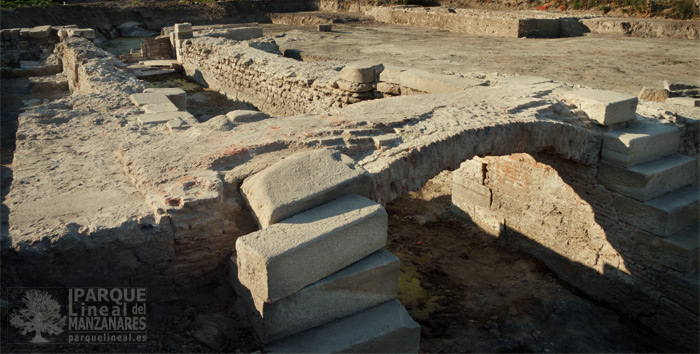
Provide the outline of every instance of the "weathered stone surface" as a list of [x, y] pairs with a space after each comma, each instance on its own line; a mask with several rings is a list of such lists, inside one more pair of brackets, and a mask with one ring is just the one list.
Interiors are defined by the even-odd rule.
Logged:
[[415, 353], [419, 352], [420, 332], [420, 325], [413, 320], [402, 305], [396, 300], [392, 300], [359, 313], [287, 338], [265, 347], [267, 352], [314, 353], [339, 352], [372, 353]]
[[635, 119], [636, 115], [635, 113], [638, 101], [638, 97], [612, 91], [581, 89], [570, 93], [568, 99], [587, 114], [589, 118], [602, 125], [611, 125], [628, 121]]
[[377, 81], [377, 74], [382, 72], [384, 68], [382, 64], [358, 63], [352, 63], [345, 66], [340, 72], [340, 79], [355, 83], [371, 83]]
[[673, 104], [686, 106], [693, 107], [700, 107], [700, 99], [692, 97], [671, 97], [673, 98], [669, 98], [664, 102], [668, 104]]
[[165, 103], [160, 103], [148, 104], [144, 105], [141, 107], [144, 111], [146, 114], [154, 113], [175, 112], [179, 110], [173, 103], [169, 102]]
[[435, 74], [415, 69], [409, 69], [400, 73], [400, 85], [416, 90], [429, 93], [444, 93], [457, 92], [467, 88], [477, 86], [482, 84], [478, 81], [459, 77], [452, 75]]
[[156, 93], [165, 95], [179, 110], [186, 111], [187, 109], [187, 95], [185, 91], [181, 89], [177, 88], [148, 88], [144, 90], [144, 93]]
[[690, 157], [681, 155], [674, 155], [625, 168], [602, 161], [599, 170], [598, 179], [603, 185], [612, 190], [640, 201], [648, 201], [680, 188], [697, 182], [696, 160]]
[[177, 33], [187, 32], [191, 32], [193, 31], [191, 23], [179, 23], [174, 25], [174, 32]]
[[550, 79], [535, 76], [525, 75], [519, 75], [521, 76], [504, 77], [506, 78], [499, 79], [499, 83], [504, 83], [522, 85], [534, 85], [551, 82], [553, 81]]
[[244, 305], [242, 309], [251, 322], [258, 337], [265, 343], [282, 338], [354, 313], [390, 300], [396, 296], [398, 288], [399, 260], [392, 254], [384, 249], [370, 255], [361, 260], [286, 297], [271, 303], [266, 302], [254, 296], [238, 282], [235, 256], [232, 258], [230, 271], [232, 284], [236, 290], [239, 299]]
[[659, 89], [653, 88], [643, 87], [638, 94], [638, 98], [643, 100], [650, 101], [662, 102], [666, 101], [669, 97], [669, 92], [665, 89]]
[[390, 83], [386, 82], [378, 82], [376, 87], [377, 91], [387, 94], [394, 95], [399, 95], [401, 94], [400, 85]]
[[252, 294], [264, 301], [273, 302], [290, 295], [307, 286], [351, 264], [384, 247], [386, 241], [387, 213], [381, 205], [358, 195], [351, 194], [299, 214], [259, 231], [240, 237], [236, 242], [239, 281], [250, 290]]
[[639, 251], [646, 252], [654, 262], [675, 270], [686, 276], [693, 272], [697, 272], [699, 256], [700, 230], [700, 226], [697, 224], [667, 237], [663, 238], [651, 233], [646, 232], [641, 230], [633, 234], [635, 241], [635, 246]]
[[672, 126], [655, 123], [645, 122], [639, 122], [629, 127], [607, 131], [604, 135], [602, 149], [602, 158], [607, 161], [618, 165], [626, 167], [654, 160], [659, 158], [677, 153], [680, 143], [680, 132], [678, 128]]
[[356, 93], [362, 93], [370, 91], [375, 88], [375, 83], [359, 83], [343, 80], [342, 79], [337, 81], [337, 84], [339, 88], [345, 91]]
[[132, 102], [137, 106], [142, 106], [150, 104], [161, 104], [172, 103], [168, 97], [164, 94], [160, 93], [137, 93], [129, 96]]
[[270, 117], [266, 113], [258, 111], [248, 110], [237, 110], [226, 113], [227, 118], [234, 122], [244, 122], [253, 121]]
[[231, 28], [216, 30], [206, 34], [207, 37], [222, 38], [238, 41], [244, 41], [248, 40], [262, 37], [263, 33], [262, 28], [258, 27], [242, 27], [238, 28]]
[[29, 32], [29, 36], [30, 38], [39, 39], [47, 38], [50, 36], [51, 32], [51, 27], [50, 25], [47, 25], [43, 26], [38, 26], [30, 29]]
[[401, 84], [400, 76], [401, 72], [405, 71], [407, 69], [391, 66], [386, 66], [382, 72], [378, 76], [378, 80], [384, 82], [397, 85]]
[[174, 119], [181, 119], [186, 121], [190, 121], [193, 119], [195, 119], [190, 113], [181, 111], [176, 111], [174, 112], [168, 112], [148, 114], [139, 115], [138, 120], [140, 123], [145, 125], [150, 124], [156, 124], [165, 123], [170, 121]]
[[645, 203], [629, 198], [622, 196], [618, 196], [614, 199], [613, 204], [621, 220], [636, 227], [663, 237], [669, 236], [686, 228], [698, 223], [699, 210], [698, 201], [700, 198], [700, 191], [697, 186], [688, 186], [668, 193]]
[[248, 202], [261, 226], [265, 228], [278, 221], [325, 203], [345, 194], [356, 194], [367, 197], [369, 195], [370, 181], [369, 175], [363, 168], [356, 166], [353, 160], [346, 156], [334, 151], [322, 149], [309, 152], [303, 152], [290, 156], [274, 165], [245, 180], [241, 187], [242, 193]]
[[77, 29], [69, 28], [68, 30], [67, 28], [68, 36], [71, 37], [80, 37], [88, 39], [95, 39], [96, 37], [94, 29]]

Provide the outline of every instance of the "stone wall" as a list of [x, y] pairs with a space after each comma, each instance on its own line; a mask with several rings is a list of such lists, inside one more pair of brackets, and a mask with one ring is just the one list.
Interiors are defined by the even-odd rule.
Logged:
[[254, 105], [260, 110], [273, 115], [287, 116], [308, 113], [319, 113], [364, 100], [361, 95], [338, 88], [337, 84], [339, 72], [343, 65], [317, 62], [302, 62], [241, 45], [234, 41], [217, 38], [201, 37], [183, 41], [179, 51], [179, 58], [187, 74], [202, 84], [224, 94], [230, 99], [248, 102]]
[[560, 18], [553, 15], [538, 13], [489, 12], [477, 10], [465, 9], [431, 8], [395, 6], [391, 7], [375, 7], [366, 12], [376, 20], [388, 23], [430, 28], [478, 35], [508, 37], [517, 38], [523, 37], [538, 38], [547, 38], [578, 35], [582, 29], [572, 23], [566, 18]]
[[454, 174], [453, 203], [486, 231], [502, 238], [504, 244], [533, 254], [566, 281], [595, 299], [609, 303], [663, 335], [691, 347], [696, 346], [698, 338], [698, 308], [697, 285], [693, 286], [693, 272], [697, 270], [697, 248], [689, 249], [625, 223], [618, 217], [620, 205], [614, 201], [621, 196], [596, 182], [597, 168], [546, 154], [515, 154], [510, 156], [477, 158], [465, 162]]

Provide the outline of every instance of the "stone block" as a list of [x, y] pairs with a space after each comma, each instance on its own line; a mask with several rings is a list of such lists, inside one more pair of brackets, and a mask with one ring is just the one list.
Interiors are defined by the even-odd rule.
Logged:
[[467, 88], [480, 85], [481, 83], [477, 81], [452, 75], [435, 74], [414, 69], [409, 69], [400, 73], [400, 85], [411, 89], [434, 94], [443, 93], [459, 92]]
[[179, 110], [186, 111], [187, 109], [187, 95], [185, 91], [181, 89], [177, 88], [148, 88], [144, 90], [144, 93], [153, 93], [162, 94], [166, 96]]
[[283, 220], [264, 229], [238, 238], [236, 244], [239, 281], [256, 296], [267, 302], [273, 302], [290, 295], [311, 284], [355, 262], [384, 247], [386, 242], [387, 222], [387, 213], [381, 205], [361, 196], [351, 194]]
[[167, 112], [161, 113], [145, 114], [137, 116], [140, 123], [144, 125], [166, 123], [174, 119], [181, 119], [187, 122], [188, 121], [197, 120], [190, 113], [181, 111], [177, 111], [175, 112]]
[[662, 237], [667, 237], [693, 225], [697, 224], [700, 211], [699, 207], [700, 191], [697, 186], [688, 186], [668, 193], [645, 203], [623, 196], [616, 196], [613, 203], [618, 216], [622, 221], [638, 228]]
[[231, 28], [221, 32], [212, 33], [211, 36], [229, 39], [239, 41], [243, 41], [262, 37], [263, 33], [262, 28], [258, 27], [242, 27], [238, 28]]
[[361, 167], [356, 165], [352, 159], [336, 151], [324, 149], [294, 154], [258, 173], [246, 179], [241, 186], [242, 194], [249, 204], [260, 225], [265, 228], [278, 221], [325, 203], [346, 194], [357, 194], [368, 198], [371, 182], [370, 175]]
[[609, 189], [634, 199], [645, 202], [654, 199], [674, 190], [696, 183], [697, 179], [696, 160], [690, 157], [681, 155], [674, 155], [625, 168], [601, 160], [597, 180]]
[[235, 257], [232, 257], [230, 272], [232, 284], [236, 290], [240, 303], [244, 305], [242, 309], [246, 315], [259, 339], [266, 343], [327, 323], [390, 300], [396, 297], [398, 288], [399, 259], [385, 249], [370, 255], [361, 260], [286, 297], [271, 303], [265, 302], [251, 294], [247, 289], [238, 283]]
[[363, 84], [364, 83], [374, 83], [377, 79], [377, 74], [382, 72], [384, 68], [382, 64], [362, 63], [352, 63], [345, 66], [340, 72], [340, 78], [350, 82]]
[[247, 122], [254, 121], [270, 117], [266, 113], [258, 111], [250, 110], [236, 110], [226, 113], [226, 117], [233, 122]]
[[648, 254], [652, 262], [658, 263], [680, 272], [685, 275], [698, 271], [698, 267], [700, 234], [699, 224], [689, 228], [685, 229], [666, 238], [662, 238], [650, 233], [641, 230], [634, 233], [631, 236], [635, 242], [635, 252], [643, 254]]
[[140, 107], [145, 105], [152, 104], [172, 103], [168, 97], [164, 94], [155, 92], [151, 92], [147, 93], [138, 93], [130, 95], [130, 99], [135, 105]]
[[88, 39], [94, 39], [96, 38], [94, 29], [78, 29], [70, 28], [68, 29], [67, 29], [69, 38], [70, 37], [80, 37]]
[[401, 85], [400, 76], [401, 72], [405, 71], [405, 69], [391, 66], [387, 66], [378, 76], [378, 80], [384, 82], [397, 85]]
[[331, 32], [332, 30], [332, 24], [319, 24], [318, 27], [318, 31], [321, 32]]
[[610, 91], [585, 89], [582, 89], [571, 92], [567, 97], [569, 101], [577, 106], [586, 113], [588, 117], [599, 124], [607, 126], [632, 120], [636, 117], [636, 109], [638, 101], [637, 97], [617, 92]]
[[174, 112], [178, 111], [178, 107], [176, 107], [173, 103], [169, 102], [167, 103], [163, 103], [147, 104], [141, 107], [146, 114], [155, 113]]
[[49, 37], [52, 29], [50, 25], [46, 25], [44, 26], [40, 26], [34, 27], [29, 30], [29, 38], [38, 39], [44, 39]]
[[607, 161], [618, 165], [626, 167], [658, 159], [665, 156], [677, 154], [680, 142], [680, 132], [678, 128], [671, 126], [661, 124], [645, 122], [639, 122], [629, 127], [622, 129], [610, 130], [604, 133], [602, 148], [602, 158]]
[[19, 40], [21, 39], [20, 32], [21, 34], [21, 30], [17, 28], [13, 28], [15, 29], [10, 29], [10, 35], [12, 40], [15, 41]]
[[377, 91], [387, 94], [394, 95], [399, 95], [401, 94], [400, 85], [390, 83], [386, 82], [378, 82], [376, 87]]
[[176, 42], [179, 41], [180, 41], [193, 38], [193, 32], [174, 32], [173, 35], [173, 37]]
[[179, 23], [174, 25], [174, 32], [177, 33], [182, 33], [191, 32], [193, 31], [192, 24], [190, 23]]
[[650, 101], [661, 102], [665, 102], [669, 97], [669, 92], [664, 89], [657, 89], [653, 88], [643, 87], [638, 94], [638, 98], [643, 100]]
[[673, 104], [686, 106], [693, 107], [700, 107], [700, 99], [692, 97], [673, 97], [666, 100], [665, 103], [669, 104]]
[[358, 83], [345, 80], [341, 79], [336, 81], [337, 84], [340, 89], [349, 92], [358, 93], [362, 93], [371, 91], [376, 88], [374, 83]]
[[266, 352], [278, 353], [316, 353], [345, 352], [368, 353], [415, 353], [419, 351], [420, 337], [420, 325], [413, 320], [403, 306], [396, 300], [392, 300], [361, 312], [287, 338], [271, 344], [265, 347]]

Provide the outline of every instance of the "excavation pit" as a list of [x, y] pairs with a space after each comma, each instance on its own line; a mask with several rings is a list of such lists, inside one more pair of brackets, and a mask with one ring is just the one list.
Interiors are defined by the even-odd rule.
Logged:
[[[546, 351], [588, 350], [643, 351], [670, 347], [646, 341], [625, 320], [639, 321], [662, 337], [674, 336], [681, 347], [697, 337], [696, 301], [697, 243], [683, 232], [696, 224], [697, 198], [671, 205], [663, 203], [666, 193], [697, 194], [698, 115], [693, 109], [640, 101], [628, 94], [616, 94], [616, 102], [633, 108], [614, 125], [596, 117], [613, 103], [582, 93], [582, 88], [537, 71], [522, 75], [467, 71], [437, 55], [444, 67], [422, 58], [430, 53], [414, 50], [405, 58], [379, 52], [405, 51], [399, 44], [377, 45], [386, 33], [411, 33], [416, 29], [387, 25], [368, 28], [367, 20], [333, 24], [333, 32], [279, 24], [260, 26], [265, 37], [231, 40], [227, 27], [189, 32], [186, 23], [173, 27], [175, 60], [183, 72], [139, 77], [84, 38], [67, 38], [59, 43], [57, 53], [70, 95], [57, 90], [55, 100], [38, 104], [19, 114], [17, 147], [11, 167], [12, 187], [3, 194], [3, 233], [3, 284], [28, 287], [147, 286], [154, 313], [153, 326], [166, 322], [164, 313], [182, 312], [182, 329], [195, 331], [194, 337], [177, 337], [184, 343], [203, 342], [213, 350], [259, 350], [243, 319], [225, 312], [237, 300], [227, 278], [232, 255], [237, 253], [236, 240], [267, 229], [256, 223], [257, 210], [240, 190], [245, 182], [297, 154], [328, 149], [352, 169], [368, 171], [370, 202], [388, 210], [388, 248], [402, 260], [398, 298], [422, 327], [422, 351]], [[685, 176], [671, 190], [651, 188], [645, 201], [620, 189], [616, 180], [596, 175], [611, 152], [630, 155], [642, 165], [644, 156], [676, 159], [663, 172]], [[148, 113], [130, 97], [150, 89], [181, 87], [187, 94], [187, 111]], [[638, 154], [644, 144], [660, 146], [653, 131], [622, 152], [615, 142], [643, 122], [678, 131], [663, 156]], [[589, 309], [590, 322], [604, 317], [618, 341], [605, 342], [605, 334], [566, 320], [575, 314], [553, 310], [562, 302]], [[550, 347], [540, 342], [562, 336], [533, 315], [539, 311], [594, 338], [586, 344], [569, 338]], [[484, 279], [478, 284], [457, 268], [495, 268], [493, 275], [507, 272], [498, 261], [522, 271], [522, 276], [507, 273], [497, 291]], [[307, 198], [295, 188], [303, 182], [315, 187], [321, 168], [312, 166], [283, 188]], [[190, 113], [195, 120], [175, 126], [169, 119], [146, 122], [144, 114]], [[459, 296], [482, 287], [489, 305], [472, 320], [462, 311], [478, 305], [478, 296]], [[316, 45], [343, 46], [356, 35], [365, 38], [364, 51], [327, 51]], [[626, 169], [641, 184], [656, 185], [656, 171]], [[278, 47], [297, 48], [316, 59], [299, 61], [283, 57]], [[597, 301], [616, 304], [603, 310], [567, 292], [570, 285]], [[392, 333], [415, 339], [415, 327], [405, 317]], [[469, 40], [461, 35], [421, 29], [439, 48], [441, 37]], [[435, 176], [452, 189], [427, 198]], [[536, 288], [566, 292], [562, 297], [538, 297]], [[157, 331], [153, 351], [170, 351], [160, 339], [167, 334]], [[237, 333], [222, 341], [209, 342], [207, 334]], [[493, 255], [502, 244], [518, 251], [504, 256]], [[503, 317], [526, 313], [525, 323], [512, 323]], [[565, 196], [559, 205], [551, 199], [554, 190]], [[445, 169], [463, 177], [453, 185]], [[504, 310], [497, 298], [516, 299]], [[619, 83], [628, 92], [633, 80], [629, 77]], [[647, 222], [664, 223], [662, 235]], [[174, 110], [165, 100], [157, 109]], [[276, 193], [275, 186], [254, 193]], [[480, 258], [479, 247], [492, 257]], [[477, 231], [477, 225], [499, 240]], [[521, 289], [533, 296], [518, 297]], [[551, 39], [564, 46], [575, 43]], [[449, 321], [461, 321], [450, 329]]]

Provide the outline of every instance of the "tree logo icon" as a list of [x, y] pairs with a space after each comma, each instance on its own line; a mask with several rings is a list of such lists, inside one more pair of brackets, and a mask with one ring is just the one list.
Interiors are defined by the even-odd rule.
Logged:
[[42, 336], [42, 332], [51, 335], [61, 334], [66, 323], [66, 317], [61, 315], [59, 302], [47, 292], [34, 289], [26, 291], [23, 300], [25, 307], [14, 312], [10, 317], [10, 324], [18, 329], [21, 335], [26, 335], [32, 332], [36, 332], [31, 341], [33, 343], [45, 343], [50, 342]]

